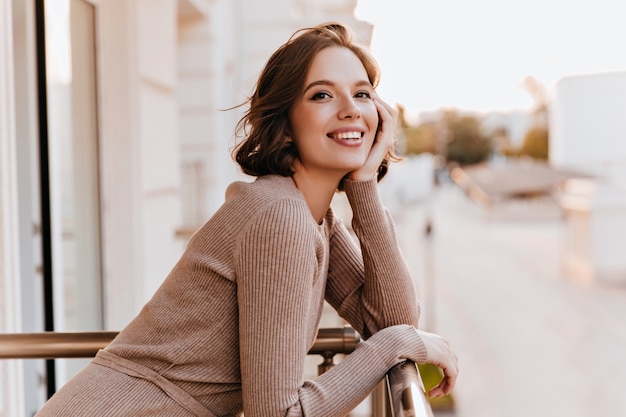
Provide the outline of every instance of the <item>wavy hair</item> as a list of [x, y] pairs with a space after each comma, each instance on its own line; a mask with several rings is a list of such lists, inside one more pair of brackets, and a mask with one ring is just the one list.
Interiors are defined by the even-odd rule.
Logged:
[[[316, 55], [325, 48], [336, 46], [345, 47], [354, 53], [364, 66], [370, 83], [374, 88], [378, 85], [380, 74], [378, 64], [366, 49], [353, 41], [353, 34], [349, 28], [339, 23], [327, 23], [310, 28], [302, 29], [294, 33], [288, 41], [277, 49], [268, 61], [260, 75], [255, 89], [252, 95], [247, 101], [249, 107], [237, 124], [236, 133], [238, 138], [242, 139], [233, 150], [234, 159], [246, 174], [254, 176], [273, 174], [290, 177], [293, 173], [293, 164], [299, 155], [293, 142], [287, 140], [289, 129], [289, 116], [292, 105], [302, 94], [307, 74]], [[388, 155], [379, 168], [378, 181], [386, 174], [389, 159], [396, 158], [392, 155]]]

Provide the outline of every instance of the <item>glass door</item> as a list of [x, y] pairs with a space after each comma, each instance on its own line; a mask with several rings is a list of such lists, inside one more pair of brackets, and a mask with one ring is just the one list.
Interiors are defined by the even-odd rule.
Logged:
[[[103, 328], [101, 241], [97, 78], [96, 55], [96, 5], [84, 0], [45, 0], [45, 84], [47, 124], [47, 142], [49, 165], [49, 188], [52, 300], [55, 331], [74, 331], [97, 330]], [[85, 364], [82, 360], [58, 360], [56, 370], [58, 385], [62, 384]]]

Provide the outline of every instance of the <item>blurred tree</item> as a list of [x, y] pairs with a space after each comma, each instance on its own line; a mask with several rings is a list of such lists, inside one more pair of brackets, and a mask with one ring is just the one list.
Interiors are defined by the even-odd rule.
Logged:
[[549, 156], [549, 134], [548, 127], [537, 125], [528, 130], [525, 135], [524, 140], [518, 152], [518, 156], [527, 156], [536, 159], [547, 160]]
[[492, 144], [490, 138], [483, 133], [481, 127], [481, 122], [478, 118], [468, 115], [460, 115], [456, 112], [450, 111], [444, 115], [443, 121], [446, 128], [447, 141], [446, 158], [448, 162], [455, 162], [461, 165], [477, 163], [485, 161], [490, 155], [492, 151]]
[[412, 154], [428, 153], [435, 154], [437, 153], [437, 139], [439, 136], [439, 129], [434, 122], [427, 122], [416, 126], [408, 126], [404, 128], [405, 142], [406, 146], [405, 150], [407, 155]]

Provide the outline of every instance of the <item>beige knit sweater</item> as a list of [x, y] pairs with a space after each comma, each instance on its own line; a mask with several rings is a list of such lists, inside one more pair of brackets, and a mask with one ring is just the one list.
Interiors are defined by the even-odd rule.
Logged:
[[[139, 314], [95, 360], [63, 387], [36, 416], [236, 416], [244, 412], [246, 417], [303, 416], [343, 416], [366, 397], [391, 367], [407, 357], [421, 359], [426, 358], [426, 348], [414, 329], [418, 322], [419, 310], [412, 281], [397, 244], [391, 219], [379, 199], [376, 181], [346, 181], [345, 191], [353, 211], [353, 228], [360, 242], [360, 250], [342, 223], [329, 210], [321, 226], [315, 222], [302, 195], [290, 177], [264, 176], [251, 183], [237, 182], [229, 187], [224, 205], [191, 239], [185, 252], [160, 288]], [[303, 381], [304, 359], [316, 336], [324, 298], [366, 339], [355, 350], [330, 371], [313, 380]]]

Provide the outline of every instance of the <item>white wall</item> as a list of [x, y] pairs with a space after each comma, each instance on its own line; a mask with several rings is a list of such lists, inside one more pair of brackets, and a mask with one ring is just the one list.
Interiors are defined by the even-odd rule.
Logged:
[[136, 314], [162, 281], [181, 253], [180, 243], [176, 238], [176, 230], [180, 225], [180, 158], [176, 94], [177, 78], [177, 0], [104, 0], [99, 2], [99, 43], [101, 119], [101, 148], [104, 258], [106, 321], [107, 328], [120, 329]]
[[626, 259], [623, 255], [623, 249], [626, 245], [626, 71], [610, 73], [576, 76], [564, 78], [557, 85], [553, 102], [550, 109], [550, 160], [554, 165], [575, 168], [593, 174], [594, 178], [567, 181], [560, 201], [565, 214], [565, 233], [563, 243], [563, 263], [566, 274], [571, 278], [588, 283], [597, 282], [607, 284], [626, 284]]
[[550, 161], [557, 165], [565, 165], [579, 167], [603, 175], [614, 177], [621, 176], [624, 170], [619, 168], [626, 165], [626, 71], [610, 73], [573, 76], [564, 78], [558, 82], [550, 110]]
[[[17, 190], [16, 128], [15, 123], [13, 61], [12, 11], [10, 2], [0, 2], [0, 303], [2, 307], [0, 313], [0, 332], [19, 332], [21, 320], [20, 303], [20, 283]], [[22, 384], [22, 372], [19, 361], [0, 361], [0, 417], [12, 417], [24, 414]]]
[[216, 1], [208, 7], [207, 14], [191, 16], [179, 20], [179, 80], [178, 93], [180, 122], [179, 131], [184, 180], [183, 187], [187, 199], [183, 201], [185, 209], [184, 225], [193, 229], [205, 221], [223, 202], [225, 185], [236, 177], [236, 170], [231, 161], [229, 150], [232, 145], [233, 126], [241, 113], [240, 109], [222, 111], [240, 104], [243, 100], [237, 89], [239, 69], [238, 56], [240, 33], [236, 30], [238, 26], [237, 2]]

